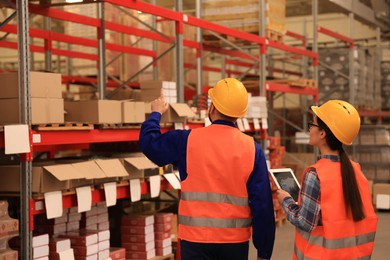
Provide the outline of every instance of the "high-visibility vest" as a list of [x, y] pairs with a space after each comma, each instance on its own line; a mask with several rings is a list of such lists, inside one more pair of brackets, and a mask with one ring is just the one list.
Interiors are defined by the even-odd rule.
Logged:
[[354, 223], [351, 211], [346, 213], [343, 195], [341, 171], [340, 166], [340, 162], [333, 162], [327, 159], [320, 159], [315, 165], [311, 166], [316, 169], [320, 183], [321, 198], [320, 199], [322, 226], [318, 226], [310, 233], [301, 230], [297, 228], [296, 231], [294, 253], [293, 259], [319, 259], [323, 260], [330, 259], [370, 259], [374, 245], [374, 241], [378, 219], [373, 208], [368, 182], [362, 172], [359, 164], [352, 162], [362, 201], [365, 219]]
[[248, 241], [251, 236], [251, 229], [252, 219], [248, 201], [247, 182], [254, 167], [255, 149], [254, 139], [242, 133], [236, 128], [226, 125], [214, 124], [207, 127], [192, 130], [188, 137], [187, 150], [187, 177], [181, 184], [181, 197], [179, 205], [179, 217], [178, 238], [193, 242], [214, 243], [238, 243]]

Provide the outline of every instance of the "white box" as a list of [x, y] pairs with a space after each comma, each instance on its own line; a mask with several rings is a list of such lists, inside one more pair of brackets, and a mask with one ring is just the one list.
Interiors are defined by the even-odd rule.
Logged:
[[377, 194], [376, 201], [376, 208], [379, 209], [390, 209], [390, 195], [386, 194]]

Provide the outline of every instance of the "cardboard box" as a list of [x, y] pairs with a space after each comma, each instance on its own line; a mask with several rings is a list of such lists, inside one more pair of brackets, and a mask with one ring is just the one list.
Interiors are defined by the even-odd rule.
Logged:
[[155, 240], [164, 240], [171, 237], [171, 233], [169, 232], [155, 232]]
[[94, 255], [84, 256], [79, 256], [75, 255], [74, 258], [74, 260], [98, 260], [98, 254], [92, 254]]
[[[33, 98], [62, 98], [61, 74], [53, 73], [38, 72], [30, 71], [30, 96]], [[18, 72], [14, 72], [12, 73], [8, 73], [0, 74], [0, 79], [1, 87], [0, 98], [19, 98], [18, 76]]]
[[46, 214], [42, 214], [38, 215], [35, 215], [35, 216], [34, 220], [35, 224], [46, 224], [52, 225], [57, 224], [64, 223], [68, 222], [68, 214], [64, 214], [63, 216], [56, 218], [51, 219], [47, 219], [47, 218]]
[[159, 256], [164, 256], [168, 255], [172, 253], [172, 247], [171, 245], [163, 248], [156, 248], [156, 255]]
[[156, 256], [156, 254], [155, 249], [151, 249], [150, 251], [144, 252], [140, 252], [126, 251], [126, 259], [131, 259], [146, 260]]
[[32, 241], [32, 246], [33, 248], [42, 246], [50, 244], [49, 243], [49, 238], [48, 234], [42, 234], [44, 235], [33, 236]]
[[60, 237], [62, 238], [66, 238], [70, 239], [72, 247], [73, 249], [73, 246], [87, 246], [95, 244], [99, 243], [98, 242], [98, 236], [96, 232], [91, 232], [82, 231], [78, 232], [69, 232], [65, 234], [61, 234]]
[[122, 122], [125, 123], [141, 123], [145, 121], [145, 106], [144, 102], [138, 102], [124, 101], [126, 102], [122, 102]]
[[138, 235], [136, 235], [132, 234], [132, 235], [125, 233], [122, 232], [122, 236], [121, 237], [122, 243], [146, 243], [152, 241], [154, 241], [155, 237], [155, 234], [153, 233]]
[[65, 251], [71, 248], [71, 244], [69, 239], [61, 238], [51, 238], [49, 242], [49, 250], [50, 252], [54, 252], [56, 253]]
[[172, 223], [166, 223], [164, 224], [154, 224], [155, 233], [156, 232], [170, 232], [172, 228]]
[[18, 260], [18, 251], [13, 251], [15, 250], [6, 249], [8, 250], [2, 251], [0, 253], [0, 259], [11, 260]]
[[174, 214], [172, 213], [158, 213], [154, 215], [155, 219], [155, 223], [158, 224], [172, 223], [173, 217]]
[[121, 221], [121, 225], [124, 226], [146, 226], [154, 224], [154, 216], [152, 215], [128, 215], [130, 216], [126, 216], [122, 217]]
[[45, 246], [34, 247], [32, 248], [32, 252], [33, 258], [38, 258], [46, 256], [50, 255], [49, 254], [49, 246], [47, 245], [43, 245]]
[[[64, 123], [64, 99], [42, 98], [31, 98], [31, 118], [32, 124], [41, 124], [60, 123]], [[0, 124], [16, 124], [20, 123], [19, 114], [19, 99], [0, 99], [0, 111], [7, 111], [7, 113], [0, 113]]]
[[144, 156], [142, 157], [138, 157], [126, 158], [120, 159], [129, 175], [128, 179], [138, 179], [143, 178], [146, 176], [144, 174], [146, 169], [158, 169], [158, 166], [152, 162]]
[[92, 215], [94, 216], [87, 217], [83, 217], [80, 222], [81, 226], [84, 227], [94, 225], [96, 225], [98, 220], [98, 216], [96, 215]]
[[99, 250], [98, 249], [98, 244], [90, 244], [92, 245], [84, 246], [78, 246], [72, 245], [73, 251], [74, 249], [74, 254], [78, 256], [87, 256], [95, 254], [97, 254]]
[[154, 226], [152, 225], [148, 225], [150, 226], [137, 226], [139, 227], [133, 226], [122, 226], [121, 229], [123, 235], [123, 233], [127, 234], [142, 235], [144, 235], [155, 232], [154, 231]]
[[155, 247], [158, 248], [164, 248], [172, 245], [172, 240], [171, 238], [167, 238], [163, 240], [155, 240]]
[[107, 211], [106, 213], [100, 214], [98, 216], [98, 220], [97, 224], [101, 223], [105, 223], [109, 222], [109, 216]]
[[376, 199], [376, 208], [379, 209], [386, 209], [386, 210], [390, 209], [390, 195], [386, 194], [377, 194]]
[[126, 250], [127, 251], [131, 251], [142, 252], [149, 251], [155, 248], [155, 244], [154, 241], [149, 241], [151, 242], [141, 243], [122, 243], [122, 248], [123, 246]]
[[80, 222], [78, 221], [74, 222], [71, 222], [67, 223], [67, 227], [66, 230], [67, 232], [76, 231], [80, 229]]
[[109, 257], [110, 253], [109, 249], [105, 249], [107, 250], [99, 251], [98, 255], [98, 259], [101, 260], [107, 260]]
[[195, 113], [193, 111], [187, 104], [181, 103], [173, 103], [169, 105], [169, 109], [163, 114], [160, 122], [163, 123], [185, 123], [185, 122], [188, 116], [190, 118], [195, 117]]
[[110, 248], [110, 240], [106, 240], [104, 241], [100, 241], [98, 244], [98, 250], [101, 251], [106, 250]]
[[68, 213], [68, 218], [67, 222], [73, 222], [80, 221], [82, 217], [82, 214], [77, 212], [72, 212], [74, 213]]
[[18, 231], [19, 225], [18, 219], [13, 219], [9, 217], [2, 217], [4, 218], [0, 219], [0, 233], [9, 233], [11, 232]]
[[65, 118], [67, 122], [79, 122], [99, 124], [106, 123], [122, 123], [122, 108], [121, 101], [111, 100], [90, 100], [88, 101], [84, 101], [72, 102], [68, 101], [64, 103], [66, 114]]
[[110, 247], [110, 253], [109, 255], [112, 260], [116, 260], [125, 259], [126, 255], [126, 252], [124, 248], [116, 248], [112, 247], [111, 249]]

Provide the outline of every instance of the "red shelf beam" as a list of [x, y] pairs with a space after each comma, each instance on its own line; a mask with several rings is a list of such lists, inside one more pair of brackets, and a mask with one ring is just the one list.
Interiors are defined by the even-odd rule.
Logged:
[[319, 26], [317, 28], [317, 32], [322, 33], [329, 36], [334, 38], [345, 42], [349, 44], [349, 48], [353, 48], [354, 46], [354, 41], [353, 39], [340, 34], [336, 32], [330, 30], [326, 28]]
[[308, 95], [313, 96], [315, 102], [316, 101], [318, 100], [318, 89], [314, 88], [305, 88], [293, 87], [289, 85], [285, 84], [280, 84], [267, 82], [266, 85], [266, 91], [279, 92], [283, 92], [297, 94]]

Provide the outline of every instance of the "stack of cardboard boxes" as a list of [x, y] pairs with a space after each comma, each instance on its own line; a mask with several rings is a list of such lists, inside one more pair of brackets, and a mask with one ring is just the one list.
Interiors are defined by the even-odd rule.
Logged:
[[[31, 111], [31, 116], [32, 124], [64, 123], [64, 102], [62, 98], [61, 81], [61, 74], [38, 72], [30, 72], [30, 83]], [[19, 116], [19, 101], [18, 72], [13, 73], [8, 73], [0, 74], [0, 82], [1, 86], [0, 99], [0, 111], [7, 111], [7, 113], [0, 113], [0, 124], [14, 124], [21, 123]]]
[[49, 235], [47, 234], [43, 234], [45, 235], [34, 236], [32, 240], [32, 254], [33, 260], [48, 260], [49, 258]]
[[271, 166], [271, 168], [280, 168], [282, 165], [282, 160], [285, 155], [285, 147], [281, 145], [280, 137], [276, 136], [270, 136], [267, 138], [268, 144], [268, 148], [270, 152], [269, 154], [269, 158]]
[[60, 235], [59, 237], [64, 238], [70, 239], [71, 243], [72, 249], [73, 247], [75, 260], [98, 260], [98, 234], [95, 232], [89, 232], [81, 230], [80, 231], [68, 232]]
[[8, 243], [9, 240], [13, 237], [18, 236], [18, 221], [19, 220], [10, 218], [8, 214], [8, 202], [6, 201], [0, 201], [0, 255], [0, 259], [14, 260], [18, 260], [18, 251], [13, 250], [9, 248]]
[[126, 259], [141, 259], [146, 260], [156, 256], [155, 244], [154, 227], [154, 215], [130, 215], [122, 218], [121, 223], [121, 231], [122, 245], [126, 250]]
[[172, 242], [171, 233], [173, 226], [173, 213], [157, 213], [155, 216], [155, 221], [154, 225], [155, 233], [155, 239], [156, 255], [159, 256], [165, 256], [172, 253]]

